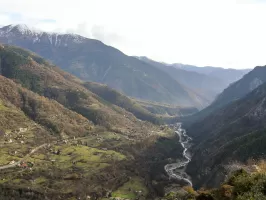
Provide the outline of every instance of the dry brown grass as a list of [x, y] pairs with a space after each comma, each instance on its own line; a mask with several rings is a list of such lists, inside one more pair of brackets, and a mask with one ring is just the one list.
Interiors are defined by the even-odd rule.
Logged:
[[[5, 107], [6, 112], [1, 114], [2, 118], [8, 119], [9, 114], [13, 112], [13, 117], [15, 117], [17, 113], [21, 113], [21, 110], [30, 118], [39, 123], [48, 129], [58, 133], [62, 131], [69, 135], [76, 135], [78, 136], [87, 134], [93, 128], [93, 124], [87, 119], [79, 114], [67, 109], [63, 106], [54, 100], [50, 100], [42, 96], [36, 94], [26, 89], [19, 86], [12, 81], [0, 75], [0, 99], [5, 102], [9, 103], [10, 107]], [[20, 114], [20, 117], [14, 119], [19, 123], [24, 121], [25, 115]]]
[[[43, 88], [52, 88], [60, 91], [63, 96], [69, 91], [76, 91], [83, 94], [76, 103], [84, 110], [88, 110], [88, 112], [93, 113], [98, 116], [98, 120], [93, 122], [97, 124], [97, 125], [101, 125], [113, 131], [123, 132], [125, 134], [134, 135], [147, 133], [151, 129], [156, 129], [153, 125], [149, 123], [139, 121], [133, 114], [113, 104], [107, 103], [95, 94], [90, 91], [82, 85], [82, 81], [70, 74], [59, 69], [60, 68], [40, 64], [33, 61], [30, 62], [32, 63], [19, 67], [24, 70], [34, 74], [40, 77], [41, 84]], [[62, 99], [55, 99], [60, 103], [81, 114], [89, 119], [93, 121], [90, 117], [74, 107], [69, 107], [66, 102], [60, 101]]]

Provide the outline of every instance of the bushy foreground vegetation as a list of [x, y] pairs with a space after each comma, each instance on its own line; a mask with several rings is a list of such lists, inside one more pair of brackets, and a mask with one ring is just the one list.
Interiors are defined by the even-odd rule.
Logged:
[[195, 200], [266, 200], [266, 162], [262, 160], [255, 164], [249, 165], [232, 172], [224, 183], [218, 188], [205, 189], [203, 188], [196, 191], [190, 187], [184, 187], [180, 192], [176, 193], [170, 193], [164, 198], [161, 200], [188, 200], [186, 199]]

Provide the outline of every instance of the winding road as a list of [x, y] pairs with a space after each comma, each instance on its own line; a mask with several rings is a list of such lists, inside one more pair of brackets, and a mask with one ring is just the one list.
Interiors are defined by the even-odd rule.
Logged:
[[[191, 160], [190, 156], [188, 153], [188, 149], [190, 145], [190, 141], [193, 139], [187, 135], [185, 130], [181, 128], [181, 123], [178, 123], [177, 126], [175, 133], [179, 135], [179, 141], [183, 148], [183, 157], [186, 159], [183, 161], [181, 161], [177, 163], [168, 164], [164, 166], [164, 168], [169, 177], [172, 178], [180, 180], [184, 180], [186, 182], [191, 186], [193, 185], [191, 180], [190, 180], [188, 175], [185, 172], [185, 168], [187, 165]], [[175, 172], [178, 168], [180, 172]], [[183, 168], [182, 170], [179, 168]]]
[[32, 150], [30, 150], [32, 151], [23, 157], [23, 158], [16, 162], [15, 163], [6, 165], [0, 166], [0, 170], [2, 170], [15, 167], [17, 166], [25, 159], [40, 149], [46, 146], [47, 146], [47, 144], [43, 144], [37, 147]]

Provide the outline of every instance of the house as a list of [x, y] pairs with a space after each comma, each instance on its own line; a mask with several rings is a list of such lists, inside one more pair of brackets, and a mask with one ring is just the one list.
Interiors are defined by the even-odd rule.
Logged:
[[22, 168], [26, 169], [27, 168], [32, 168], [33, 167], [33, 163], [31, 162], [21, 162], [19, 166]]
[[26, 169], [24, 168], [28, 168], [28, 167], [27, 163], [23, 162], [21, 162], [20, 165], [20, 167]]
[[9, 165], [15, 164], [15, 161], [14, 160], [10, 162]]

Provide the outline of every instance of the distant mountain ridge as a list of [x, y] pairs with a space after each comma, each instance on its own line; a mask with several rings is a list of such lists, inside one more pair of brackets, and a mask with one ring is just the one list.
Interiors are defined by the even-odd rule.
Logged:
[[250, 70], [244, 70], [226, 69], [215, 67], [199, 67], [190, 65], [176, 64], [169, 64], [155, 61], [143, 56], [141, 57], [136, 57], [139, 59], [158, 68], [159, 69], [166, 72], [176, 80], [186, 87], [189, 88], [200, 95], [205, 97], [205, 99], [211, 103], [217, 96], [219, 94], [230, 84], [239, 79]]
[[199, 67], [191, 65], [188, 65], [176, 63], [177, 64], [171, 64], [171, 66], [173, 66], [179, 69], [183, 69], [183, 70], [196, 72], [207, 75], [213, 77], [218, 78], [222, 80], [228, 85], [238, 80], [244, 76], [242, 75], [244, 75], [252, 70], [253, 69], [226, 69], [219, 67], [213, 67], [209, 66], [203, 67]]
[[108, 46], [97, 40], [87, 38], [73, 34], [65, 34], [49, 33], [33, 30], [24, 25], [11, 25], [0, 28], [0, 42], [6, 44], [16, 45], [30, 50], [51, 61], [58, 66], [67, 71], [86, 81], [92, 81], [106, 84], [111, 87], [128, 95], [140, 99], [186, 106], [194, 106], [200, 108], [205, 107], [208, 103], [203, 95], [196, 94], [196, 92], [185, 87], [165, 72], [135, 58], [124, 54], [120, 51], [112, 47]]

